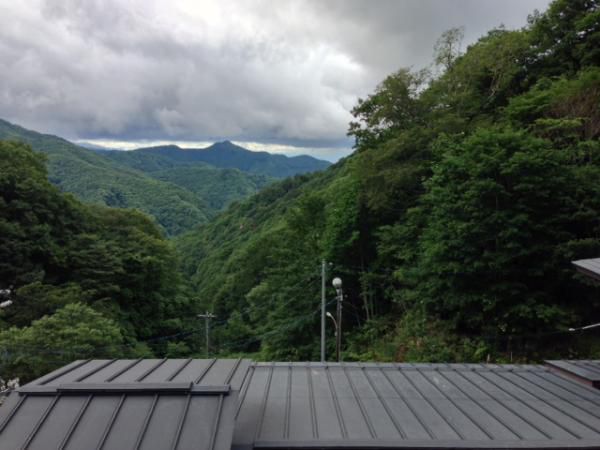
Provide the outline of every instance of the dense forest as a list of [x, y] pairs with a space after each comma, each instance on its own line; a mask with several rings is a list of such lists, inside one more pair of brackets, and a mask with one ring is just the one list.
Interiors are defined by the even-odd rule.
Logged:
[[155, 341], [155, 337], [182, 333], [193, 307], [189, 295], [184, 297], [175, 253], [158, 228], [148, 216], [136, 211], [82, 203], [69, 194], [62, 193], [48, 181], [44, 156], [22, 143], [0, 142], [0, 278], [3, 290], [9, 290], [13, 305], [0, 311], [0, 344], [3, 372], [29, 379], [75, 358], [117, 355], [149, 355], [177, 350], [179, 343]]
[[[354, 154], [321, 173], [288, 179], [233, 207], [209, 223], [176, 239], [186, 278], [190, 278], [201, 302], [217, 315], [215, 352], [255, 352], [263, 359], [319, 359], [320, 260], [327, 260], [329, 277], [340, 276], [344, 283], [344, 359], [448, 361], [533, 360], [555, 356], [600, 355], [599, 335], [568, 333], [568, 328], [600, 320], [600, 289], [576, 273], [570, 263], [574, 259], [600, 256], [600, 4], [593, 0], [556, 0], [544, 14], [533, 13], [524, 29], [513, 31], [498, 27], [461, 52], [462, 29], [449, 30], [438, 39], [431, 68], [418, 71], [402, 69], [386, 78], [369, 97], [358, 102], [348, 132], [357, 141]], [[327, 351], [333, 355], [333, 326]], [[327, 294], [330, 304], [336, 294], [331, 287]]]
[[[203, 350], [203, 324], [194, 316], [205, 309], [214, 313], [210, 354], [251, 354], [265, 360], [313, 360], [319, 357], [321, 262], [327, 261], [328, 286], [335, 275], [344, 282], [343, 359], [415, 361], [533, 361], [556, 356], [600, 356], [600, 336], [596, 333], [571, 333], [568, 328], [600, 320], [600, 288], [574, 271], [571, 260], [600, 255], [600, 3], [596, 0], [555, 0], [546, 12], [532, 14], [523, 30], [494, 29], [462, 52], [462, 29], [449, 30], [438, 39], [431, 68], [420, 70], [401, 69], [387, 77], [371, 95], [356, 104], [348, 133], [355, 139], [355, 153], [321, 172], [298, 175], [266, 185], [257, 195], [230, 204], [225, 211], [168, 241], [151, 219], [136, 211], [84, 204], [49, 183], [42, 158], [22, 143], [0, 144], [0, 288], [16, 291], [14, 306], [0, 312], [0, 357], [9, 374], [32, 377], [71, 359], [95, 356], [200, 355]], [[168, 166], [153, 166], [159, 182], [170, 182]], [[328, 355], [332, 355], [334, 341], [332, 327], [328, 325]], [[331, 312], [335, 307], [332, 287], [327, 292]]]

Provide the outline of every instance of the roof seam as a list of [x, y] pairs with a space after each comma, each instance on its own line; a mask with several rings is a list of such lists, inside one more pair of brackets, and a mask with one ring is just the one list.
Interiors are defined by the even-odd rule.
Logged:
[[345, 440], [348, 436], [347, 430], [343, 418], [336, 391], [335, 386], [331, 377], [330, 367], [326, 367], [325, 371], [330, 388], [331, 396], [333, 401], [336, 414], [342, 435]]
[[309, 366], [307, 366], [306, 369], [308, 388], [309, 386], [309, 403], [311, 410], [311, 414], [312, 430], [313, 438], [318, 439], [319, 437], [319, 432], [317, 419], [315, 402], [314, 393], [314, 388], [312, 380], [311, 370]]
[[219, 398], [218, 408], [216, 413], [210, 440], [209, 444], [208, 449], [213, 450], [215, 446], [217, 433], [218, 433], [219, 426], [223, 405], [224, 396], [222, 394]]
[[[592, 415], [600, 420], [600, 413], [593, 413], [579, 406], [564, 396], [560, 395], [549, 390], [545, 388], [540, 385], [534, 384], [532, 380], [528, 380], [521, 375], [518, 376], [525, 379], [529, 382], [533, 384], [537, 387], [544, 390], [544, 391], [561, 399], [584, 411], [588, 414]], [[566, 392], [570, 392], [585, 401], [598, 405], [598, 403], [591, 399], [582, 397], [581, 395], [572, 392], [566, 388], [556, 384], [554, 384]], [[535, 374], [532, 375], [540, 378], [544, 381], [551, 383], [550, 381]]]
[[284, 425], [284, 438], [289, 439], [290, 420], [291, 408], [291, 402], [292, 380], [292, 366], [288, 364], [287, 368], [288, 376], [287, 375], [286, 398], [285, 412]]
[[225, 384], [230, 384], [232, 379], [240, 365], [242, 360], [242, 358], [238, 358], [230, 370], [225, 380]]
[[19, 396], [19, 398], [16, 404], [4, 420], [0, 425], [0, 433], [2, 433], [5, 428], [12, 419], [17, 412], [19, 410], [26, 398], [26, 396]]
[[91, 358], [86, 360], [81, 360], [76, 364], [71, 367], [67, 366], [63, 370], [59, 369], [51, 376], [46, 379], [43, 379], [43, 381], [39, 382], [39, 385], [45, 385], [50, 382], [75, 370], [83, 366], [91, 361]]
[[[477, 428], [487, 436], [490, 440], [494, 440], [494, 437], [486, 430], [476, 421], [460, 406], [449, 396], [434, 384], [424, 372], [421, 372], [424, 379], [437, 391], [446, 399]], [[441, 370], [436, 372], [441, 376]]]
[[119, 401], [114, 410], [107, 424], [99, 442], [95, 450], [101, 450], [106, 440], [119, 413], [121, 409], [125, 399], [125, 395], [122, 394]]
[[137, 378], [135, 380], [136, 382], [140, 382], [143, 380], [161, 366], [167, 361], [167, 358], [164, 358], [147, 370], [141, 375]]
[[78, 377], [73, 381], [78, 382], [80, 382], [86, 378], [98, 372], [111, 364], [116, 361], [116, 359], [112, 359], [102, 364], [88, 372]]
[[85, 401], [79, 411], [75, 419], [67, 431], [61, 442], [58, 447], [58, 450], [64, 450], [70, 440], [73, 433], [76, 428], [81, 420], [91, 401], [93, 397], [93, 394], [90, 394]]
[[180, 416], [178, 420], [178, 423], [173, 442], [170, 450], [176, 450], [180, 440], [182, 431], [183, 429], [191, 401], [191, 396], [192, 395], [188, 394], [183, 408]]
[[167, 381], [171, 381], [186, 367], [190, 364], [193, 359], [194, 358], [189, 358], [178, 368], [174, 371], [174, 373], [167, 378]]
[[359, 363], [367, 381], [371, 388], [375, 393], [378, 399], [384, 408], [388, 416], [398, 432], [402, 439], [406, 439], [407, 435], [401, 426], [398, 422], [395, 416], [392, 412], [388, 404], [386, 399], [382, 396], [375, 384], [372, 380], [369, 374], [369, 370], [360, 363]]
[[[519, 433], [508, 426], [496, 415], [491, 412], [484, 404], [480, 402], [473, 396], [472, 396], [460, 387], [453, 381], [449, 377], [445, 375], [440, 371], [439, 375], [445, 379], [448, 383], [452, 385], [470, 400], [475, 405], [481, 409], [491, 418], [501, 425], [505, 430], [514, 435], [519, 439], [523, 440], [523, 436]], [[492, 436], [490, 436], [492, 440], [496, 439]], [[497, 403], [498, 403], [495, 399], [491, 399]], [[475, 388], [479, 390], [479, 388], [475, 386]]]
[[[576, 422], [596, 433], [598, 432], [572, 414], [568, 413], [562, 409], [559, 413], [563, 414], [572, 419]], [[553, 407], [548, 402], [539, 396], [535, 394], [521, 385], [518, 387], [520, 387], [531, 395], [539, 401], [551, 407]], [[563, 400], [585, 413], [586, 411], [580, 408], [569, 401], [563, 398]], [[510, 382], [511, 381], [504, 376], [500, 376], [504, 379]], [[519, 377], [528, 383], [533, 384], [525, 379], [525, 378]], [[583, 436], [578, 436], [579, 438], [583, 438]], [[557, 395], [557, 397], [562, 398]], [[518, 376], [517, 374], [514, 375]]]
[[270, 390], [271, 381], [273, 376], [274, 364], [269, 367], [267, 382], [266, 382], [261, 403], [260, 413], [259, 418], [255, 432], [254, 441], [258, 440], [259, 437], [262, 430], [263, 422], [266, 409], [266, 404]]
[[249, 372], [253, 372], [248, 376], [247, 374], [246, 377], [249, 380], [244, 379], [243, 383], [243, 391], [240, 397], [239, 401], [234, 418], [237, 420], [243, 403], [246, 397], [250, 385], [252, 381], [253, 376], [255, 372], [255, 366], [251, 366], [248, 371]]
[[[506, 404], [504, 400], [494, 397], [490, 394], [491, 398], [504, 408], [509, 411], [513, 414], [518, 417], [542, 435], [546, 437], [547, 439], [552, 440], [552, 436], [542, 429], [536, 425], [526, 417], [522, 414], [518, 412], [513, 408]], [[455, 372], [469, 383], [473, 383], [471, 379], [470, 381], [464, 374], [459, 371]], [[493, 384], [491, 381], [489, 381], [479, 373], [475, 372], [471, 372], [478, 376], [488, 383]], [[510, 397], [514, 399], [513, 395], [507, 394]], [[525, 405], [527, 409], [531, 409], [529, 408]], [[504, 392], [501, 388], [500, 390]]]
[[216, 363], [217, 359], [215, 358], [213, 358], [210, 362], [203, 370], [197, 378], [195, 379], [194, 384], [199, 384], [201, 380], [205, 377], [208, 372], [213, 366]]
[[143, 358], [137, 358], [139, 359], [133, 361], [129, 364], [104, 380], [106, 382], [110, 382], [112, 381], [126, 372], [143, 360]]
[[159, 398], [159, 394], [154, 394], [153, 400], [147, 412], [143, 423], [138, 434], [134, 448], [135, 450], [139, 449], [146, 434], [147, 428], [152, 416]]
[[435, 434], [431, 430], [421, 416], [415, 411], [413, 407], [393, 381], [390, 378], [385, 368], [381, 368], [380, 370], [388, 382], [392, 387], [399, 397], [404, 403], [415, 418], [421, 425], [426, 432], [432, 440], [436, 438]]
[[577, 367], [583, 367], [584, 369], [589, 371], [600, 376], [600, 366], [594, 365], [593, 363], [591, 364], [586, 361], [583, 361], [573, 364]]
[[25, 450], [33, 440], [35, 436], [39, 430], [46, 420], [51, 411], [54, 407], [60, 398], [60, 393], [52, 399], [42, 415], [34, 427], [21, 447], [21, 450]]
[[[573, 385], [571, 381], [563, 376], [560, 375], [553, 372], [549, 372], [548, 376], [544, 376], [535, 374], [535, 376], [539, 377], [546, 381], [567, 391], [577, 396], [582, 399], [586, 400], [596, 405], [600, 406], [600, 402], [589, 398], [586, 398], [574, 391], [552, 380], [551, 378], [557, 378], [571, 385]], [[577, 388], [580, 389], [589, 391], [588, 393], [592, 394], [596, 394], [597, 389], [581, 384], [576, 384]]]
[[369, 417], [367, 413], [364, 405], [360, 397], [352, 379], [348, 372], [345, 364], [342, 365], [344, 375], [345, 375], [348, 380], [350, 386], [353, 393], [355, 397], [360, 410], [366, 423], [370, 434], [373, 439], [378, 438], [377, 434]]
[[399, 370], [399, 374], [406, 379], [419, 394], [422, 398], [436, 413], [450, 428], [455, 434], [463, 440], [467, 438], [448, 420], [446, 419], [445, 415], [441, 413], [431, 400], [425, 396], [414, 382], [406, 375]]
[[[511, 397], [516, 400], [527, 408], [535, 412], [547, 420], [565, 431], [569, 434], [578, 439], [581, 439], [582, 437], [561, 425], [555, 420], [549, 417], [544, 413], [540, 412], [539, 409], [534, 407], [534, 405], [530, 405], [526, 403], [521, 399], [515, 395], [514, 395], [503, 388], [495, 382], [489, 379], [489, 377], [485, 377], [481, 375], [483, 377], [499, 389], [504, 392]], [[522, 389], [526, 392], [528, 391]]]

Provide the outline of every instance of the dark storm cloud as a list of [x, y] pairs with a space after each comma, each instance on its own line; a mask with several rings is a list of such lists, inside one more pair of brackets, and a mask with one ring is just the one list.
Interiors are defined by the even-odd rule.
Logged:
[[442, 31], [455, 26], [466, 26], [465, 43], [473, 42], [487, 30], [502, 23], [509, 28], [524, 26], [528, 12], [546, 7], [548, 0], [401, 0], [223, 1], [139, 1], [107, 0], [21, 1], [0, 0], [0, 16], [4, 18], [0, 33], [0, 116], [29, 127], [73, 138], [127, 140], [155, 139], [198, 140], [224, 139], [330, 147], [344, 144], [349, 112], [358, 97], [368, 94], [385, 75], [403, 66], [423, 67], [431, 61], [433, 44]]

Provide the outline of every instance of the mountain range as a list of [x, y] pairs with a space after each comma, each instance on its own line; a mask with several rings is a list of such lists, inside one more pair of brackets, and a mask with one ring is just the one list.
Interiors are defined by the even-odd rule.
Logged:
[[[171, 145], [143, 148], [128, 152], [118, 151], [101, 151], [105, 156], [141, 170], [172, 167], [197, 163], [204, 163], [221, 168], [234, 168], [247, 172], [265, 175], [276, 178], [281, 178], [326, 169], [331, 163], [305, 155], [291, 157], [269, 153], [264, 151], [250, 151], [229, 141], [222, 141], [205, 148], [195, 149], [184, 149], [175, 145]], [[146, 166], [149, 162], [153, 167]]]
[[329, 163], [307, 156], [289, 158], [285, 156], [251, 151], [227, 142], [218, 143], [206, 149], [182, 149], [176, 146], [167, 146], [141, 149], [132, 151], [92, 150], [75, 144], [57, 136], [35, 132], [0, 119], [0, 139], [21, 141], [30, 145], [33, 149], [46, 155], [50, 181], [64, 191], [69, 192], [84, 201], [115, 207], [136, 208], [152, 216], [168, 235], [176, 235], [208, 220], [231, 203], [255, 193], [274, 179], [318, 170], [327, 167]]

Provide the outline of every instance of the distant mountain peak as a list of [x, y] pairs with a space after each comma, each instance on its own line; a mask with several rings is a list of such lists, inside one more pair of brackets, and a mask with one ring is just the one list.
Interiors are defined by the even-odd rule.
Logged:
[[159, 154], [163, 157], [171, 159], [174, 163], [181, 164], [205, 163], [221, 168], [233, 168], [248, 172], [260, 174], [278, 178], [282, 178], [299, 174], [313, 172], [326, 169], [331, 163], [307, 155], [291, 157], [279, 154], [273, 154], [263, 151], [255, 151], [249, 150], [228, 140], [224, 140], [213, 144], [205, 148], [197, 149], [183, 149], [174, 145], [167, 145], [134, 150], [138, 152]]

